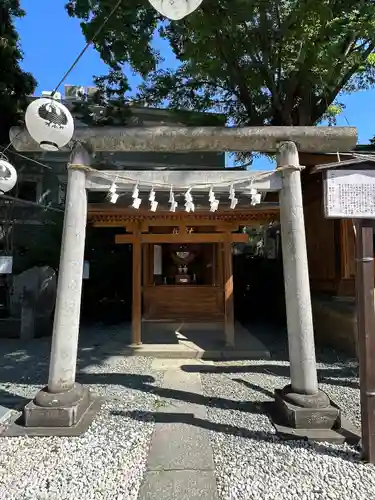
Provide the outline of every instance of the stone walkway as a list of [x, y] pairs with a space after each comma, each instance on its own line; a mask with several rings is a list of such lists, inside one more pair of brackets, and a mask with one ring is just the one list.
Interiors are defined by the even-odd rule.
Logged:
[[[190, 500], [217, 500], [217, 494], [214, 463], [209, 431], [192, 424], [195, 419], [207, 419], [207, 410], [203, 405], [181, 401], [174, 403], [170, 402], [160, 407], [155, 417], [155, 427], [151, 441], [144, 481], [139, 494], [139, 500], [171, 499]], [[152, 363], [156, 370], [165, 370], [162, 388], [173, 393], [189, 393], [203, 396], [203, 390], [199, 373], [186, 373], [181, 370], [181, 360], [157, 360]]]
[[[262, 338], [273, 354], [273, 359], [240, 361], [212, 362], [197, 359], [167, 359], [116, 355], [113, 350], [118, 342], [118, 333], [106, 336], [99, 330], [81, 339], [77, 379], [106, 400], [89, 430], [79, 438], [56, 437], [36, 438], [0, 438], [0, 500], [174, 500], [311, 500], [367, 500], [375, 497], [375, 467], [360, 463], [358, 450], [347, 445], [332, 445], [325, 443], [285, 442], [278, 439], [268, 418], [262, 411], [262, 403], [271, 400], [275, 388], [284, 386], [289, 380], [289, 368], [283, 343], [278, 336], [270, 334]], [[25, 343], [9, 341], [0, 343], [0, 400], [17, 416], [19, 407], [33, 397], [46, 382], [48, 374], [49, 340], [43, 339]], [[357, 363], [332, 351], [318, 350], [320, 385], [342, 409], [345, 416], [356, 426], [360, 420]]]

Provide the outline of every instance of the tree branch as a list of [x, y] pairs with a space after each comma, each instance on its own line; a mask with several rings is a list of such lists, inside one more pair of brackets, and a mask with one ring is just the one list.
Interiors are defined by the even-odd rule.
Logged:
[[[340, 92], [355, 74], [363, 63], [362, 59], [358, 64], [352, 66], [339, 82], [335, 84], [332, 90], [327, 94], [325, 96], [323, 95], [320, 101], [320, 105], [316, 106], [314, 117], [314, 122], [318, 120], [324, 113], [329, 105], [335, 100], [337, 96]], [[369, 55], [373, 52], [375, 48], [375, 44], [373, 42], [365, 52], [363, 59], [366, 60]]]

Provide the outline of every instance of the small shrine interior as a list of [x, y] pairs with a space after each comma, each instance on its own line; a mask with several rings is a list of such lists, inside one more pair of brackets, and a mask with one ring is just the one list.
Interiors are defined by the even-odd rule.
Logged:
[[146, 210], [95, 204], [89, 205], [89, 220], [94, 227], [119, 227], [119, 232], [115, 237], [116, 244], [131, 244], [133, 248], [132, 255], [132, 342], [139, 345], [142, 341], [142, 322], [147, 321], [170, 322], [208, 322], [223, 323], [227, 345], [234, 344], [233, 275], [233, 262], [232, 249], [233, 243], [248, 243], [248, 236], [242, 228], [271, 222], [278, 218], [278, 206], [249, 207], [233, 210], [224, 209], [218, 212], [198, 211], [194, 213], [159, 211], [155, 213]]

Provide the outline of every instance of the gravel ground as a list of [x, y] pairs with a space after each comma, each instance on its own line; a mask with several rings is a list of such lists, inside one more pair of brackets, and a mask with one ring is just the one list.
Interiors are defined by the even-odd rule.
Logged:
[[[289, 442], [281, 441], [275, 436], [273, 427], [266, 416], [258, 413], [257, 402], [271, 400], [274, 388], [288, 384], [288, 363], [284, 361], [261, 361], [237, 362], [217, 363], [217, 372], [201, 374], [205, 394], [209, 396], [248, 402], [245, 411], [221, 408], [209, 408], [209, 419], [212, 424], [212, 440], [219, 492], [222, 500], [282, 499], [315, 500], [337, 499], [344, 500], [367, 500], [375, 497], [375, 467], [360, 462], [358, 453], [354, 448], [323, 443]], [[343, 410], [346, 417], [360, 426], [359, 395], [356, 363], [348, 361], [341, 363], [335, 354], [325, 351], [325, 363], [318, 363], [321, 386]]]
[[[151, 358], [104, 356], [100, 349], [90, 350], [83, 347], [80, 352], [81, 357], [79, 379], [84, 383], [91, 384], [95, 392], [105, 396], [106, 400], [88, 432], [78, 438], [0, 438], [0, 500], [105, 500], [136, 500], [145, 467], [153, 426], [153, 421], [128, 419], [123, 413], [130, 411], [155, 411], [159, 398], [149, 392], [135, 390], [143, 384], [160, 385], [162, 373], [151, 371]], [[0, 349], [0, 381], [0, 394], [11, 393], [30, 399], [46, 381], [49, 350], [49, 343], [43, 340], [30, 343], [24, 350], [10, 349], [17, 343], [3, 342]], [[90, 356], [95, 362], [85, 361]]]
[[[153, 412], [164, 403], [152, 391], [151, 385], [160, 386], [163, 372], [152, 370], [150, 358], [130, 357], [124, 358], [108, 354], [111, 344], [116, 352], [116, 336], [108, 339], [108, 332], [98, 331], [81, 344], [79, 355], [79, 380], [107, 398], [89, 431], [79, 438], [0, 438], [0, 500], [102, 500], [136, 500], [145, 465], [153, 427], [151, 419], [130, 419], [125, 414], [130, 411]], [[288, 381], [288, 364], [285, 360], [285, 346], [273, 341], [272, 348], [275, 359], [271, 361], [241, 361], [216, 363], [215, 372], [200, 374], [205, 394], [211, 398], [208, 410], [220, 500], [311, 500], [370, 500], [375, 498], [375, 467], [360, 463], [357, 451], [349, 446], [278, 441], [267, 417], [260, 413], [259, 402], [270, 400], [275, 387], [283, 387]], [[16, 394], [15, 405], [30, 398], [46, 383], [50, 343], [43, 339], [24, 344], [2, 341], [0, 345], [0, 395]], [[319, 375], [321, 386], [343, 410], [347, 418], [359, 426], [359, 395], [356, 363], [342, 359], [331, 351], [319, 351]], [[233, 410], [232, 400], [242, 402]]]

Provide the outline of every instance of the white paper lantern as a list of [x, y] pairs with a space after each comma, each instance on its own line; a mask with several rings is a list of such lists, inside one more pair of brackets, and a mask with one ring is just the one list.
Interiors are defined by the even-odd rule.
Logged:
[[172, 20], [180, 20], [189, 15], [199, 7], [203, 0], [148, 0], [154, 8], [164, 16]]
[[26, 110], [25, 121], [27, 129], [32, 138], [39, 144], [42, 149], [49, 151], [56, 151], [69, 143], [73, 136], [74, 130], [74, 120], [69, 110], [59, 101], [49, 98], [42, 98], [33, 101]]
[[14, 187], [17, 181], [17, 173], [15, 168], [7, 161], [3, 159], [0, 159], [0, 193], [5, 193], [11, 191]]

